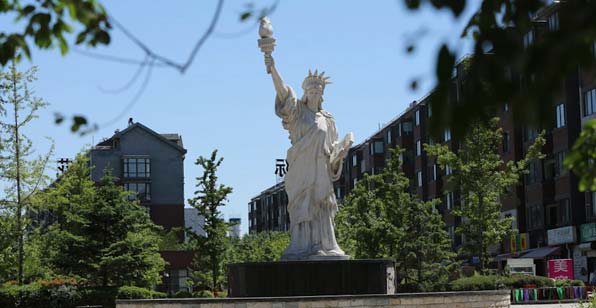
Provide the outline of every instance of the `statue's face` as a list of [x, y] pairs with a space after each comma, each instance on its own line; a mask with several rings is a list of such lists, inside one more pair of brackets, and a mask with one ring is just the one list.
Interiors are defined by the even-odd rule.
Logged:
[[312, 86], [306, 89], [305, 95], [307, 99], [307, 104], [310, 109], [314, 111], [319, 111], [320, 107], [322, 101], [323, 89], [321, 85], [315, 85], [317, 86]]

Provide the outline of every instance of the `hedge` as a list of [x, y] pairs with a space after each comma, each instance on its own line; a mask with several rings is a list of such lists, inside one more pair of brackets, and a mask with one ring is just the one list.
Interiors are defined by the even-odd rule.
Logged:
[[70, 308], [75, 306], [92, 305], [101, 305], [108, 308], [115, 307], [115, 302], [116, 298], [123, 299], [140, 299], [165, 298], [167, 294], [142, 288], [129, 286], [121, 287], [87, 288], [74, 285], [48, 285], [37, 283], [33, 283], [21, 286], [13, 285], [8, 285], [0, 286], [0, 307], [5, 308], [36, 308], [41, 307], [64, 308]]
[[508, 276], [492, 275], [476, 275], [476, 276], [461, 278], [451, 282], [449, 286], [452, 291], [469, 291], [482, 290], [505, 289], [509, 289], [522, 288], [529, 285], [537, 287], [548, 287], [581, 286], [585, 284], [579, 280], [569, 280], [563, 279], [559, 280], [555, 280], [545, 277], [539, 276], [517, 275]]

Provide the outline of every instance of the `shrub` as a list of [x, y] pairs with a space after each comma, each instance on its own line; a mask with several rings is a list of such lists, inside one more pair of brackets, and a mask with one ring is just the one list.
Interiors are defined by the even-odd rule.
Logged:
[[117, 297], [115, 298], [120, 299], [151, 299], [151, 290], [150, 290], [143, 288], [132, 286], [123, 286], [118, 289]]
[[511, 288], [522, 288], [527, 285], [533, 285], [537, 287], [550, 287], [554, 286], [553, 279], [541, 276], [520, 275], [519, 274], [513, 275], [508, 278], [507, 285]]
[[191, 298], [192, 296], [193, 295], [189, 292], [185, 290], [181, 290], [175, 293], [174, 298]]
[[451, 290], [456, 291], [470, 291], [485, 290], [502, 289], [507, 288], [506, 281], [507, 283], [507, 278], [502, 276], [494, 275], [476, 275], [474, 276], [461, 278], [451, 282], [449, 286]]
[[191, 295], [196, 298], [209, 298], [214, 297], [213, 293], [209, 290], [202, 290], [195, 292]]
[[80, 289], [81, 299], [75, 306], [100, 305], [105, 308], [110, 308], [115, 307], [115, 300], [117, 296], [118, 292], [118, 287], [96, 287], [94, 288], [86, 288]]
[[76, 287], [68, 285], [54, 286], [44, 286], [38, 283], [34, 283], [20, 286], [14, 285], [6, 285], [0, 288], [0, 307], [7, 308], [17, 307], [22, 308], [47, 307], [63, 308], [72, 307], [72, 304], [80, 300], [81, 296]]

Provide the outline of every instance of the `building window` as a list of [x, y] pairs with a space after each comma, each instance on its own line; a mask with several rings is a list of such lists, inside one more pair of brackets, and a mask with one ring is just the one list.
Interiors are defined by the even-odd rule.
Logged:
[[356, 179], [355, 177], [353, 180], [353, 187], [356, 187], [356, 185], [358, 181], [357, 177]]
[[557, 12], [555, 12], [555, 13], [548, 17], [548, 30], [552, 32], [557, 31], [559, 28], [559, 17]]
[[449, 165], [445, 165], [445, 175], [450, 175], [452, 174], [452, 170], [450, 166]]
[[451, 242], [453, 242], [455, 239], [455, 226], [448, 226], [447, 229], [448, 236]]
[[150, 178], [150, 158], [124, 158], [124, 178]]
[[418, 140], [416, 142], [416, 156], [420, 156], [422, 151], [421, 148], [421, 142], [422, 141]]
[[340, 199], [342, 198], [341, 187], [336, 187], [336, 196], [339, 200]]
[[128, 200], [131, 200], [149, 201], [151, 200], [150, 185], [150, 183], [125, 183], [124, 186], [125, 190], [130, 192], [134, 192], [134, 194], [132, 194], [128, 195]]
[[503, 135], [503, 145], [502, 143], [503, 152], [505, 153], [509, 152], [510, 136], [508, 132], [504, 132]]
[[528, 214], [527, 216], [528, 224], [528, 229], [536, 229], [542, 227], [543, 223], [543, 209], [542, 205], [538, 204], [539, 205], [533, 205], [529, 206], [527, 210]]
[[387, 144], [392, 144], [392, 129], [390, 126], [387, 132], [386, 138], [387, 140], [386, 139]]
[[538, 131], [536, 128], [532, 127], [526, 127], [525, 129], [525, 133], [524, 137], [525, 141], [527, 141], [534, 140], [538, 135]]
[[563, 127], [566, 125], [565, 116], [565, 106], [563, 103], [556, 105], [556, 127], [559, 128]]
[[364, 160], [361, 160], [360, 165], [360, 172], [363, 173], [367, 170], [366, 169], [365, 165]]
[[534, 41], [534, 34], [533, 30], [528, 31], [523, 37], [523, 44], [524, 48], [526, 48], [530, 46]]
[[595, 191], [591, 193], [591, 215], [589, 216], [596, 217], [596, 191]]
[[509, 105], [508, 103], [504, 103], [503, 108], [503, 109], [505, 112], [509, 111]]
[[433, 105], [429, 104], [427, 106], [427, 112], [428, 118], [431, 118], [432, 116], [432, 106]]
[[444, 132], [444, 141], [447, 142], [451, 140], [451, 133], [450, 129], [446, 129]]
[[566, 154], [566, 151], [560, 151], [562, 152], [555, 153], [555, 176], [561, 176], [565, 174], [566, 173], [563, 162], [564, 162]]
[[433, 178], [432, 176], [433, 181], [436, 181], [438, 179], [437, 168], [437, 164], [435, 163], [432, 168], [432, 172]]
[[383, 141], [376, 141], [371, 144], [371, 149], [373, 150], [373, 154], [383, 154], [384, 152], [384, 145]]
[[596, 89], [594, 89], [584, 92], [583, 101], [583, 116], [589, 116], [595, 113], [596, 113]]
[[402, 132], [404, 135], [408, 135], [412, 134], [413, 129], [412, 122], [410, 121], [406, 122], [403, 122], [402, 125]]
[[415, 126], [419, 126], [420, 124], [420, 110], [416, 110], [415, 115]]
[[352, 156], [352, 166], [355, 167], [357, 166], [358, 162], [357, 156], [358, 155], [354, 154]]
[[526, 180], [527, 184], [531, 184], [539, 182], [539, 162], [535, 160], [532, 161], [528, 163], [528, 174], [526, 174]]
[[422, 187], [422, 172], [420, 171], [417, 172], [418, 187]]
[[571, 214], [570, 203], [569, 199], [563, 199], [559, 201], [559, 210], [560, 224], [566, 224], [570, 222], [571, 222]]
[[449, 193], [445, 194], [445, 202], [447, 210], [451, 210], [453, 208], [454, 204], [454, 193], [452, 192], [447, 192]]

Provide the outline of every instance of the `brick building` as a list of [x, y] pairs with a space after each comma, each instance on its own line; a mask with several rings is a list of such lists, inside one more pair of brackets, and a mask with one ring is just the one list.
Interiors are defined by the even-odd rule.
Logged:
[[[519, 235], [493, 249], [497, 261], [509, 258], [533, 258], [538, 274], [546, 275], [546, 260], [554, 258], [573, 258], [575, 279], [588, 280], [588, 274], [596, 271], [596, 198], [596, 192], [578, 192], [578, 176], [564, 171], [562, 162], [578, 137], [582, 126], [586, 121], [596, 118], [596, 83], [591, 72], [578, 68], [576, 73], [566, 77], [561, 92], [554, 99], [555, 103], [543, 108], [551, 108], [554, 115], [553, 123], [542, 128], [532, 127], [514, 121], [509, 105], [505, 102], [497, 113], [503, 133], [500, 155], [506, 161], [521, 159], [541, 129], [545, 129], [547, 142], [543, 151], [546, 156], [543, 160], [530, 162], [529, 174], [523, 177], [520, 185], [512, 188], [510, 194], [502, 198], [502, 215], [513, 217], [512, 228], [519, 230]], [[442, 178], [452, 170], [441, 170], [423, 150], [423, 143], [440, 142], [448, 144], [452, 150], [457, 150], [458, 142], [452, 139], [450, 131], [445, 129], [441, 140], [432, 140], [428, 134], [426, 124], [432, 113], [427, 96], [410, 104], [407, 109], [361, 143], [352, 147], [344, 163], [343, 175], [335, 184], [336, 193], [339, 200], [348, 194], [364, 173], [374, 174], [382, 169], [391, 147], [400, 146], [403, 150], [403, 171], [413, 184], [411, 188], [423, 201], [439, 197], [442, 201], [437, 210], [442, 214], [454, 248], [461, 244], [462, 239], [453, 232], [460, 221], [449, 212], [460, 203], [457, 193], [444, 193]], [[266, 190], [249, 202], [249, 217], [250, 233], [274, 229], [276, 212], [286, 213], [287, 200], [281, 183]], [[558, 10], [562, 3], [554, 3], [541, 11], [535, 16], [532, 30], [519, 39], [530, 45], [548, 31], [556, 30], [559, 26]], [[452, 100], [458, 100], [460, 90], [464, 85], [461, 75], [463, 64], [459, 63], [454, 71], [453, 86], [456, 91]], [[285, 229], [289, 226], [287, 216], [283, 225]], [[523, 91], [522, 78], [513, 76], [519, 79]]]

